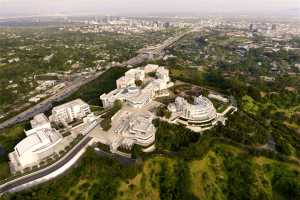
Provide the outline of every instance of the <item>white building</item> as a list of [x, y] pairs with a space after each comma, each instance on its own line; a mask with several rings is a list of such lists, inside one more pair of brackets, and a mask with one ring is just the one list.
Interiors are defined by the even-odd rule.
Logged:
[[25, 132], [27, 137], [25, 138], [16, 145], [13, 152], [9, 154], [10, 164], [12, 171], [19, 171], [24, 169], [30, 167], [37, 165], [43, 160], [47, 159], [49, 156], [53, 155], [56, 151], [56, 146], [61, 142], [63, 138], [61, 134], [56, 130], [51, 127], [48, 119], [42, 114], [38, 114], [40, 115], [35, 116], [33, 120], [31, 120], [32, 129]]
[[113, 105], [113, 104], [116, 100], [120, 100], [127, 103], [131, 106], [136, 108], [140, 108], [148, 103], [153, 97], [153, 91], [143, 90], [135, 86], [129, 86], [129, 87], [122, 89], [117, 89], [110, 92], [111, 93], [101, 95], [100, 98], [104, 107], [108, 107]]
[[224, 103], [228, 103], [230, 101], [228, 99], [220, 95], [211, 93], [207, 96], [210, 97], [208, 98], [215, 99]]
[[144, 69], [145, 73], [157, 72], [155, 71], [157, 70], [159, 66], [157, 65], [151, 64], [149, 64], [145, 66]]
[[37, 87], [36, 88], [37, 91], [42, 91], [47, 90], [47, 88], [53, 87], [56, 83], [56, 81], [54, 80], [48, 80], [46, 81], [38, 81], [39, 86]]
[[86, 103], [80, 99], [77, 99], [59, 106], [53, 108], [52, 110], [52, 114], [50, 117], [50, 121], [52, 121], [58, 124], [60, 123], [65, 124], [72, 122], [77, 119], [78, 120], [82, 119], [91, 113], [90, 106]]
[[118, 79], [117, 79], [116, 83], [117, 87], [117, 89], [120, 89], [125, 88], [131, 85], [135, 85], [135, 79], [133, 78], [129, 78], [125, 76], [122, 77]]
[[192, 104], [188, 102], [188, 101], [181, 97], [176, 98], [174, 103], [169, 104], [168, 109], [172, 112], [172, 116], [173, 120], [179, 123], [189, 126], [204, 127], [202, 128], [209, 127], [210, 127], [216, 124], [219, 120], [219, 116], [211, 101], [208, 98], [201, 96], [194, 98], [194, 102]]
[[173, 84], [170, 80], [169, 75], [169, 71], [162, 67], [158, 67], [156, 73], [158, 78], [149, 78], [149, 80], [144, 88], [140, 88], [136, 86], [133, 82], [136, 80], [145, 80], [145, 71], [140, 69], [132, 69], [124, 74], [126, 75], [117, 80], [116, 85], [117, 83], [117, 89], [114, 90], [107, 94], [103, 93], [100, 97], [101, 101], [102, 101], [103, 107], [107, 107], [112, 106], [115, 101], [119, 100], [123, 101], [127, 103], [131, 106], [136, 108], [140, 108], [147, 104], [154, 98], [158, 96], [163, 96], [168, 95], [167, 88], [173, 86]]
[[120, 89], [125, 88], [129, 86], [135, 85], [135, 81], [140, 80], [140, 81], [144, 81], [145, 77], [145, 71], [138, 68], [136, 69], [131, 69], [124, 74], [126, 75], [120, 78], [116, 81], [117, 89]]
[[158, 79], [161, 79], [167, 82], [171, 81], [170, 80], [169, 75], [169, 70], [164, 68], [165, 67], [159, 67], [156, 71], [156, 75]]
[[131, 78], [135, 80], [139, 80], [144, 81], [145, 77], [145, 71], [139, 68], [135, 68], [137, 69], [131, 69], [125, 73], [125, 77], [127, 78]]
[[32, 129], [31, 129], [27, 131], [25, 131], [26, 136], [28, 136], [35, 133], [39, 130], [46, 129], [51, 129], [51, 125], [50, 122], [46, 116], [42, 113], [39, 114], [35, 116], [34, 117], [30, 122]]
[[130, 112], [124, 113], [120, 113], [125, 115], [120, 119], [120, 124], [111, 131], [118, 136], [116, 140], [111, 144], [111, 148], [112, 152], [117, 151], [118, 147], [124, 147], [130, 150], [134, 144], [140, 145], [145, 149], [149, 149], [150, 147], [154, 148], [155, 137], [156, 129], [152, 123], [154, 118], [153, 114], [149, 112], [138, 113]]

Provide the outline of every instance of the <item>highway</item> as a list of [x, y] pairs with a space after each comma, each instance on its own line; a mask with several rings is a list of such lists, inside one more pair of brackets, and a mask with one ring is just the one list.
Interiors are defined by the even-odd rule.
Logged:
[[[30, 108], [7, 120], [1, 123], [0, 124], [0, 130], [5, 128], [27, 120], [31, 118], [40, 113], [46, 112], [47, 110], [51, 109], [54, 102], [58, 102], [69, 96], [78, 90], [82, 86], [94, 80], [100, 76], [104, 72], [99, 72], [89, 78], [79, 78], [69, 83], [67, 87], [60, 91], [56, 94], [46, 99]], [[122, 62], [122, 66], [125, 67], [128, 65], [137, 65], [142, 63], [149, 59], [151, 59], [153, 55], [162, 55], [165, 49], [171, 46], [183, 37], [194, 31], [188, 31], [176, 37], [168, 39], [161, 44], [154, 46], [156, 47], [151, 47], [137, 51], [140, 53], [138, 55], [123, 63]]]
[[161, 44], [159, 45], [153, 46], [139, 50], [139, 53], [142, 54], [151, 54], [158, 55], [162, 53], [165, 49], [170, 47], [174, 44], [179, 40], [181, 39], [188, 34], [193, 32], [196, 30], [192, 30], [183, 33], [175, 37], [170, 38], [165, 41]]
[[44, 112], [50, 109], [51, 108], [53, 103], [56, 102], [60, 101], [69, 96], [75, 92], [82, 86], [93, 80], [94, 80], [104, 72], [99, 72], [89, 78], [79, 78], [69, 83], [68, 83], [67, 87], [59, 91], [59, 92], [52, 96], [46, 99], [30, 108], [11, 118], [5, 121], [0, 124], [0, 130], [13, 125], [17, 123], [25, 121], [40, 113]]
[[[52, 103], [60, 101], [78, 90], [82, 86], [87, 83], [95, 79], [104, 72], [100, 72], [89, 78], [80, 78], [70, 83], [66, 88], [54, 95], [12, 118], [0, 124], [0, 129], [7, 127], [31, 118], [35, 115], [39, 113], [44, 112], [48, 110], [52, 107]], [[83, 149], [93, 139], [87, 134], [82, 140], [61, 159], [55, 163], [45, 168], [31, 174], [25, 175], [21, 177], [4, 184], [0, 186], [0, 195], [10, 191], [21, 186], [37, 180], [41, 178], [45, 177], [50, 174], [63, 167], [67, 163]], [[155, 47], [158, 49], [152, 49], [150, 53], [162, 52], [166, 48], [172, 45], [181, 38], [189, 32], [187, 32], [173, 39], [163, 43], [163, 44]], [[134, 60], [134, 63], [141, 63], [145, 61], [144, 59], [149, 59], [142, 53], [128, 61], [130, 64], [130, 60]]]
[[145, 48], [139, 50], [137, 56], [123, 63], [123, 65], [127, 66], [128, 65], [133, 65], [133, 66], [144, 62], [145, 61], [149, 59], [151, 59], [155, 56], [159, 56], [157, 57], [164, 55], [164, 50], [165, 50], [170, 47], [178, 41], [188, 34], [193, 32], [197, 30], [192, 30], [183, 33], [175, 37], [171, 38], [168, 39], [161, 44], [158, 44], [158, 45]]

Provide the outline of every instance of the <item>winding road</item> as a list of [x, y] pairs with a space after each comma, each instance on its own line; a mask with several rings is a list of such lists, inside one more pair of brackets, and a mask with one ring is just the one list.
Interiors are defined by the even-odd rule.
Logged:
[[[77, 144], [63, 157], [58, 161], [51, 165], [45, 168], [35, 172], [31, 173], [10, 181], [0, 186], [0, 195], [8, 192], [12, 192], [21, 190], [33, 185], [36, 185], [42, 182], [44, 177], [47, 177], [63, 168], [76, 156], [84, 149], [89, 145], [93, 138], [89, 136], [89, 133]], [[27, 120], [31, 118], [35, 115], [39, 113], [44, 112], [48, 110], [52, 107], [52, 103], [60, 101], [67, 97], [78, 90], [82, 86], [95, 79], [99, 77], [103, 72], [98, 72], [93, 76], [89, 78], [80, 78], [75, 81], [71, 82], [66, 88], [60, 91], [56, 94], [41, 102], [21, 113], [7, 120], [0, 124], [0, 129], [8, 127], [20, 122]], [[172, 45], [177, 41], [181, 39], [186, 34], [190, 33], [190, 31], [179, 36], [167, 41], [160, 45], [156, 46], [157, 49], [152, 49], [150, 53], [162, 53], [162, 51]], [[141, 63], [150, 58], [143, 53], [131, 59], [123, 64], [136, 64]], [[48, 180], [52, 178], [47, 178]]]
[[92, 139], [92, 137], [88, 136], [87, 136], [83, 139], [82, 139], [80, 143], [79, 143], [61, 159], [53, 164], [43, 169], [28, 175], [19, 178], [11, 181], [0, 186], [0, 194], [3, 193], [8, 192], [16, 188], [27, 184], [40, 178], [42, 178], [53, 172], [54, 172], [62, 167], [67, 163], [80, 151], [88, 145], [88, 144]]

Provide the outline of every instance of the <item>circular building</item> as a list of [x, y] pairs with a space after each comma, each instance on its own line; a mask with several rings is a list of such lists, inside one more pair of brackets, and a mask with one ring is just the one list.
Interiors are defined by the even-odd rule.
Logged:
[[188, 101], [181, 97], [176, 97], [175, 102], [169, 105], [168, 108], [172, 113], [175, 117], [176, 121], [182, 124], [190, 126], [196, 126], [203, 127], [203, 128], [212, 126], [216, 124], [218, 115], [215, 108], [211, 101], [208, 98], [202, 96], [196, 97], [195, 96], [193, 104], [188, 102]]
[[130, 86], [126, 88], [128, 89], [127, 90], [128, 94], [137, 94], [141, 91], [140, 90], [138, 87], [134, 86]]

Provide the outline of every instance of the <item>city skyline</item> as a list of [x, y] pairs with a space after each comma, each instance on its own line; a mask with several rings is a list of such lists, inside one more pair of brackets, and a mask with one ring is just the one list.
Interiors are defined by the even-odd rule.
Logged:
[[297, 0], [260, 0], [247, 1], [227, 0], [229, 1], [217, 0], [208, 1], [202, 0], [188, 0], [184, 1], [180, 0], [166, 0], [162, 1], [154, 0], [150, 1], [142, 0], [126, 0], [122, 1], [112, 0], [63, 0], [52, 0], [0, 0], [0, 17], [5, 17], [49, 15], [84, 15], [88, 14], [105, 15], [139, 15], [172, 14], [189, 14], [198, 15], [213, 14], [244, 15], [291, 16], [300, 16], [300, 2]]

